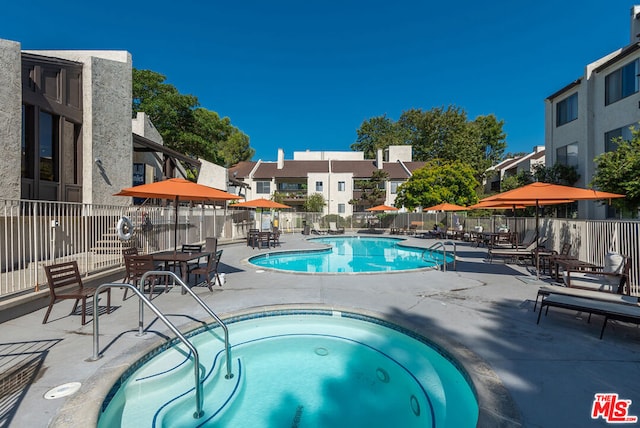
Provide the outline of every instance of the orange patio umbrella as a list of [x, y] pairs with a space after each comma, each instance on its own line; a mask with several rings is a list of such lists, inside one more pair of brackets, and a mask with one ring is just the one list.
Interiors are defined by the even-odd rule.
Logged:
[[264, 209], [288, 209], [293, 207], [283, 204], [279, 203], [275, 201], [262, 198], [257, 199], [235, 203], [229, 206], [231, 208], [252, 208], [261, 209], [260, 224], [260, 229], [262, 229], [262, 214]]
[[517, 201], [540, 201], [537, 203], [542, 204], [541, 200], [549, 202], [553, 201], [568, 200], [572, 201], [581, 200], [591, 200], [608, 199], [625, 197], [625, 195], [599, 191], [594, 190], [548, 183], [536, 182], [483, 199], [482, 201], [491, 200], [508, 202]]
[[239, 199], [240, 197], [221, 190], [200, 184], [181, 178], [174, 178], [152, 183], [135, 186], [123, 189], [113, 196], [124, 196], [146, 198], [169, 199], [174, 201], [175, 211], [174, 240], [175, 247], [174, 250], [177, 251], [177, 234], [178, 212], [178, 205], [180, 201], [198, 201], [202, 202], [225, 201]]
[[257, 199], [235, 203], [229, 206], [235, 208], [241, 207], [250, 208], [285, 209], [291, 208], [293, 207], [263, 198]]
[[[566, 203], [566, 201], [587, 200], [597, 200], [619, 198], [625, 197], [625, 195], [568, 186], [559, 185], [550, 183], [535, 182], [524, 186], [492, 196], [490, 200], [496, 202], [500, 202], [522, 204], [528, 202], [536, 206], [536, 242], [539, 238], [539, 205], [557, 203]], [[539, 260], [537, 256], [536, 263], [538, 267]], [[487, 201], [487, 197], [480, 202]]]
[[370, 212], [379, 211], [396, 211], [399, 209], [398, 208], [386, 205], [382, 204], [384, 205], [380, 205], [376, 206], [366, 209], [366, 211], [372, 211]]
[[423, 211], [462, 211], [470, 209], [467, 207], [449, 203], [445, 202], [440, 204], [429, 207], [423, 209]]
[[[505, 202], [493, 199], [498, 195], [494, 195], [483, 199], [476, 204], [470, 206], [469, 209], [513, 209], [515, 218], [515, 209], [523, 209], [529, 206], [535, 206], [535, 201], [526, 200]], [[543, 206], [548, 205], [568, 203], [575, 202], [572, 200], [541, 200], [538, 204]], [[515, 222], [514, 232], [517, 237], [517, 222]]]
[[[446, 202], [444, 202], [439, 204], [429, 207], [423, 209], [423, 211], [441, 211], [446, 212], [465, 211], [469, 209], [468, 207], [453, 204]], [[437, 220], [437, 213], [436, 215], [436, 222]], [[453, 218], [452, 221], [453, 224]], [[446, 218], [446, 213], [445, 216]]]

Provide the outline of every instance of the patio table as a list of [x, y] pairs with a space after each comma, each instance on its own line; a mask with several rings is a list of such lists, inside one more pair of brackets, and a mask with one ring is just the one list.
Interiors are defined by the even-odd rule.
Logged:
[[[154, 262], [163, 262], [165, 265], [165, 270], [170, 262], [179, 263], [181, 267], [182, 277], [183, 282], [188, 285], [188, 262], [199, 259], [202, 257], [206, 257], [210, 256], [210, 252], [178, 252], [170, 250], [151, 254], [153, 258]], [[182, 294], [186, 294], [186, 292], [183, 288]]]

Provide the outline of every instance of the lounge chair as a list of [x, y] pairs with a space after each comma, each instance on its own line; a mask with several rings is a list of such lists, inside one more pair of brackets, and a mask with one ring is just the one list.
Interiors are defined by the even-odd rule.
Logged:
[[247, 238], [246, 245], [255, 248], [258, 246], [259, 229], [249, 229], [248, 233], [247, 234]]
[[519, 260], [534, 259], [537, 251], [543, 246], [547, 239], [542, 239], [538, 245], [534, 242], [530, 243], [526, 248], [519, 249], [501, 248], [489, 248], [488, 253], [488, 258], [490, 263], [492, 263], [494, 257], [499, 257], [514, 260]]
[[551, 285], [544, 285], [539, 288], [534, 306], [534, 312], [541, 297], [543, 299], [551, 295], [564, 295], [573, 297], [577, 297], [595, 300], [600, 300], [615, 303], [634, 305], [639, 305], [639, 298], [635, 296], [631, 296], [627, 294], [622, 294], [583, 289], [566, 287], [567, 286]]
[[[562, 273], [564, 283], [567, 287], [609, 292], [612, 293], [622, 294], [628, 281], [630, 266], [630, 258], [616, 253], [608, 253], [605, 257], [605, 263], [601, 270], [587, 271], [573, 271], [570, 269]], [[629, 287], [626, 287], [628, 293]]]
[[344, 227], [338, 227], [336, 223], [337, 222], [329, 222], [329, 228], [328, 233], [331, 234], [343, 234], [346, 232], [345, 231]]
[[640, 324], [640, 306], [632, 304], [613, 302], [596, 299], [559, 294], [552, 294], [542, 300], [540, 310], [538, 314], [537, 322], [539, 325], [540, 317], [546, 305], [548, 314], [548, 307], [556, 307], [583, 312], [589, 313], [589, 322], [592, 314], [600, 315], [604, 316], [604, 320], [600, 335], [601, 340], [607, 324], [610, 319]]
[[[153, 256], [149, 255], [124, 255], [125, 267], [127, 274], [127, 282], [139, 288], [141, 292], [144, 292], [144, 288], [148, 287], [150, 301], [153, 297], [153, 293], [158, 282], [159, 278], [151, 275], [145, 278], [145, 284], [139, 284], [144, 274], [149, 271], [160, 270], [155, 266]], [[165, 292], [169, 291], [169, 286], [168, 282], [165, 282]]]
[[[80, 275], [76, 261], [72, 261], [43, 267], [44, 268], [48, 283], [50, 298], [50, 302], [42, 323], [46, 324], [49, 316], [54, 304], [60, 300], [69, 299], [76, 300], [71, 313], [75, 312], [80, 301], [82, 301], [81, 315], [82, 319], [82, 325], [86, 324], [86, 299], [95, 296], [96, 288], [84, 286]], [[111, 297], [110, 288], [104, 288], [101, 293], [107, 292], [107, 313], [110, 313], [111, 309], [110, 305]]]
[[313, 225], [313, 226], [310, 232], [314, 234], [320, 235], [327, 234], [329, 230], [325, 229], [321, 229], [319, 223], [315, 222], [311, 224]]
[[[183, 244], [181, 247], [181, 253], [198, 253], [203, 251], [203, 244]], [[186, 263], [187, 271], [187, 282], [189, 277], [189, 273], [192, 269], [196, 269], [200, 264], [200, 259], [196, 259]], [[183, 275], [182, 270], [182, 263], [179, 264], [181, 275]]]
[[274, 226], [272, 229], [270, 236], [270, 240], [273, 247], [280, 246], [280, 242], [279, 240], [281, 232], [280, 232], [279, 228]]
[[[212, 285], [216, 283], [222, 286], [222, 281], [219, 274], [218, 270], [218, 266], [223, 252], [223, 250], [218, 250], [214, 253], [211, 253], [208, 257], [206, 264], [192, 270], [191, 273], [195, 274], [197, 284], [197, 279], [199, 275], [203, 275], [205, 284], [206, 284], [210, 291], [213, 291]], [[214, 279], [213, 284], [212, 283], [212, 279]]]

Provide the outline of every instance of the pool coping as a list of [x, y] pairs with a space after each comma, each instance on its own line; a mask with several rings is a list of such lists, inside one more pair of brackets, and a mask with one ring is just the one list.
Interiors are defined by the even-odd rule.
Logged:
[[[485, 361], [467, 347], [451, 339], [439, 329], [416, 324], [409, 318], [391, 315], [366, 309], [331, 305], [301, 303], [250, 307], [219, 315], [222, 320], [270, 312], [285, 311], [333, 311], [357, 314], [382, 320], [399, 326], [423, 337], [446, 353], [463, 368], [471, 381], [478, 402], [479, 410], [477, 427], [481, 428], [522, 426], [521, 415], [512, 397], [498, 376]], [[158, 336], [157, 339], [145, 340], [129, 349], [127, 353], [113, 357], [99, 368], [95, 373], [83, 383], [79, 391], [68, 399], [50, 423], [50, 427], [59, 428], [71, 426], [97, 426], [98, 418], [105, 398], [115, 383], [119, 381], [122, 375], [140, 359], [166, 342], [165, 338]], [[193, 321], [180, 326], [181, 331], [188, 332], [202, 327], [202, 322]]]

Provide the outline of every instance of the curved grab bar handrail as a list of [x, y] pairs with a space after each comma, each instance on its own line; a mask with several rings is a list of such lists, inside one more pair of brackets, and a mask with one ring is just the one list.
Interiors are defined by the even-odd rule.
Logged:
[[[230, 379], [234, 376], [231, 372], [231, 361], [228, 328], [220, 318], [202, 301], [200, 297], [195, 294], [182, 280], [175, 273], [170, 271], [155, 270], [145, 272], [142, 276], [139, 283], [144, 284], [147, 277], [150, 276], [171, 276], [182, 288], [182, 289], [192, 296], [201, 307], [220, 325], [223, 330], [224, 334], [225, 349], [227, 372], [225, 376], [226, 379]], [[142, 303], [140, 303], [139, 314], [139, 334], [143, 335], [143, 310]]]
[[199, 361], [199, 355], [196, 349], [188, 340], [158, 309], [149, 299], [147, 299], [141, 291], [133, 285], [125, 283], [109, 283], [99, 285], [96, 290], [94, 297], [93, 311], [94, 315], [93, 330], [94, 339], [93, 344], [93, 355], [88, 361], [95, 361], [101, 358], [99, 351], [99, 315], [98, 306], [99, 294], [103, 288], [111, 287], [128, 288], [139, 297], [140, 304], [146, 304], [164, 323], [189, 349], [193, 353], [194, 359], [195, 393], [196, 391], [196, 412], [192, 415], [196, 419], [202, 417], [204, 413], [202, 409], [203, 402], [202, 389], [202, 384], [200, 381], [199, 370], [200, 366]]
[[453, 267], [455, 271], [456, 269], [457, 249], [455, 241], [437, 241], [429, 247], [424, 250], [422, 256], [424, 259], [424, 255], [428, 252], [432, 254], [436, 248], [442, 248], [443, 256], [443, 261], [442, 268], [445, 272], [447, 268], [446, 256], [447, 258], [447, 250], [446, 245], [451, 244], [453, 245]]

